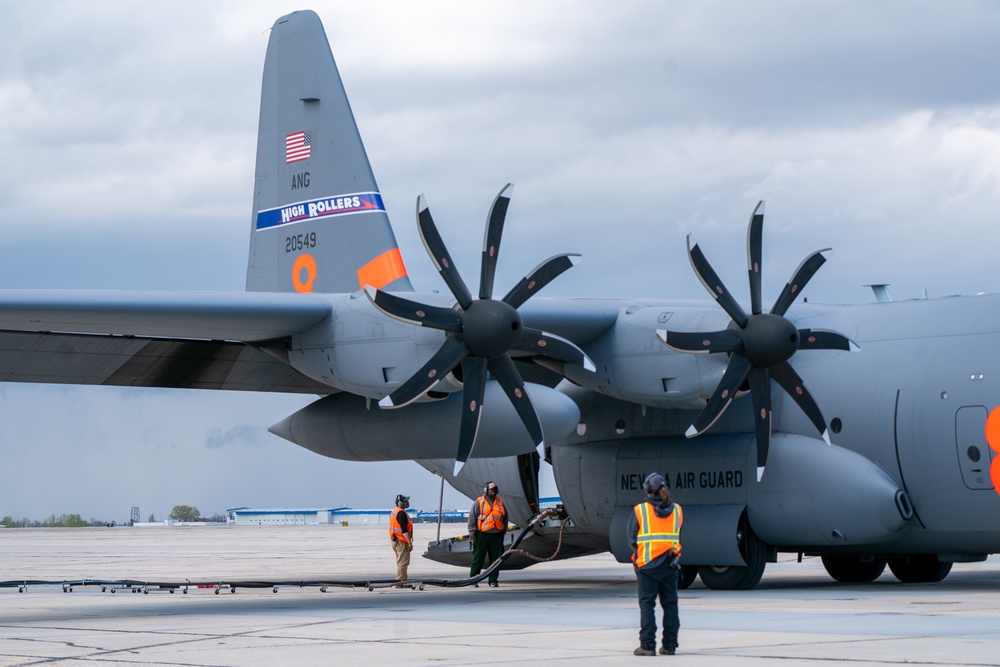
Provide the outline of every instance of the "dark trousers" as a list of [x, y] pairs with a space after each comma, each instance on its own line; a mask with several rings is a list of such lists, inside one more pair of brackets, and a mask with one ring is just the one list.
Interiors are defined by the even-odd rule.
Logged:
[[[487, 567], [498, 559], [503, 552], [503, 546], [504, 532], [486, 533], [476, 531], [474, 540], [473, 555], [470, 576], [478, 575], [482, 571], [484, 563]], [[498, 582], [499, 570], [495, 570], [488, 576], [489, 584]]]
[[678, 644], [679, 619], [677, 585], [678, 570], [664, 566], [649, 570], [640, 568], [635, 570], [637, 581], [640, 612], [640, 644], [645, 649], [656, 650], [656, 630], [655, 607], [658, 598], [663, 611], [663, 631], [662, 646], [668, 649], [675, 649]]

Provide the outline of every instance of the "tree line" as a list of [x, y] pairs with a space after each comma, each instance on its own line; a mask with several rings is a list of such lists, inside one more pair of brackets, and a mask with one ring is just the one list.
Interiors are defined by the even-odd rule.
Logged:
[[62, 514], [58, 516], [52, 514], [48, 518], [41, 520], [32, 520], [27, 518], [15, 519], [9, 515], [0, 518], [0, 525], [13, 528], [50, 527], [78, 527], [101, 526], [108, 525], [105, 521], [93, 518], [85, 520], [78, 514]]
[[[12, 528], [90, 527], [96, 527], [116, 525], [116, 523], [94, 518], [83, 519], [80, 514], [62, 514], [58, 516], [54, 514], [43, 520], [32, 520], [27, 518], [15, 519], [9, 515], [0, 518], [0, 525]], [[226, 522], [226, 517], [222, 514], [216, 514], [209, 518], [203, 518], [197, 507], [188, 505], [176, 505], [171, 511], [168, 518], [177, 521], [197, 521]], [[147, 518], [150, 523], [156, 523], [156, 517], [152, 514]]]

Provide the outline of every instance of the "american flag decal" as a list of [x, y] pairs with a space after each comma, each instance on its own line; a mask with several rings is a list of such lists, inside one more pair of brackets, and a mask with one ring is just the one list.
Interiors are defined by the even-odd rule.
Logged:
[[301, 131], [286, 135], [286, 164], [305, 160], [310, 157], [311, 149], [311, 134], [307, 131]]

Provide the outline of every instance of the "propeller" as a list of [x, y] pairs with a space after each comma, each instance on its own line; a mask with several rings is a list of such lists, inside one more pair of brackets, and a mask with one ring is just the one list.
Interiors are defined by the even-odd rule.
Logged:
[[784, 315], [811, 278], [826, 260], [823, 254], [828, 248], [811, 253], [793, 273], [769, 313], [762, 312], [761, 291], [762, 238], [764, 214], [764, 201], [757, 204], [749, 222], [747, 239], [748, 271], [752, 312], [748, 315], [724, 285], [697, 245], [691, 248], [689, 235], [687, 243], [689, 259], [698, 278], [733, 321], [727, 329], [710, 333], [657, 331], [657, 335], [664, 344], [676, 351], [690, 353], [730, 353], [730, 359], [719, 385], [686, 433], [689, 439], [710, 429], [729, 406], [744, 382], [748, 384], [754, 410], [757, 451], [757, 479], [762, 479], [771, 439], [772, 415], [770, 379], [774, 379], [808, 417], [826, 442], [830, 444], [826, 423], [821, 411], [800, 377], [787, 361], [800, 349], [851, 350], [854, 343], [841, 334], [828, 331], [798, 330]]
[[495, 198], [488, 214], [482, 256], [479, 293], [475, 299], [456, 268], [436, 227], [423, 195], [417, 199], [417, 221], [421, 238], [435, 266], [456, 300], [456, 308], [447, 308], [425, 305], [366, 285], [365, 291], [374, 306], [387, 315], [406, 322], [448, 332], [444, 344], [420, 370], [378, 403], [382, 408], [398, 408], [415, 401], [451, 372], [460, 367], [463, 381], [462, 412], [459, 441], [454, 472], [457, 477], [465, 462], [471, 457], [479, 426], [487, 372], [498, 382], [515, 409], [540, 453], [543, 447], [542, 428], [523, 381], [508, 352], [517, 351], [529, 356], [544, 357], [594, 370], [594, 365], [580, 349], [565, 339], [525, 326], [518, 310], [529, 298], [578, 261], [578, 254], [561, 254], [550, 258], [531, 271], [501, 299], [493, 299], [495, 271], [504, 223], [513, 187], [508, 183]]

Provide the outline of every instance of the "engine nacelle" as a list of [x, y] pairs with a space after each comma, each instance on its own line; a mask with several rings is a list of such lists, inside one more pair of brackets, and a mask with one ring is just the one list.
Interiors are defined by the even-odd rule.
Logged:
[[668, 328], [683, 331], [709, 331], [727, 328], [728, 317], [718, 309], [694, 308], [640, 307], [636, 306], [621, 310], [612, 330], [585, 348], [597, 367], [596, 373], [585, 373], [578, 369], [567, 367], [567, 377], [576, 383], [603, 394], [642, 405], [670, 409], [701, 410], [722, 376], [726, 365], [725, 355], [695, 355], [675, 352], [666, 347], [656, 336], [656, 330]]
[[[316, 401], [271, 427], [271, 432], [321, 455], [342, 460], [371, 461], [454, 458], [459, 437], [462, 398], [460, 392], [438, 401], [412, 404], [398, 409], [382, 409], [369, 399], [349, 394], [332, 395]], [[507, 457], [534, 451], [534, 445], [513, 406], [495, 382], [488, 382], [484, 396], [480, 428], [473, 455], [478, 458]], [[577, 427], [580, 416], [576, 403], [560, 392], [545, 386], [525, 384], [540, 421], [545, 437], [554, 440], [563, 439]]]
[[[332, 296], [331, 316], [317, 326], [293, 336], [287, 356], [288, 362], [298, 371], [311, 378], [346, 392], [377, 399], [384, 397], [404, 382], [438, 351], [446, 336], [443, 332], [395, 320], [378, 311], [363, 292]], [[451, 304], [446, 297], [433, 295], [419, 295], [420, 300], [445, 307]]]

